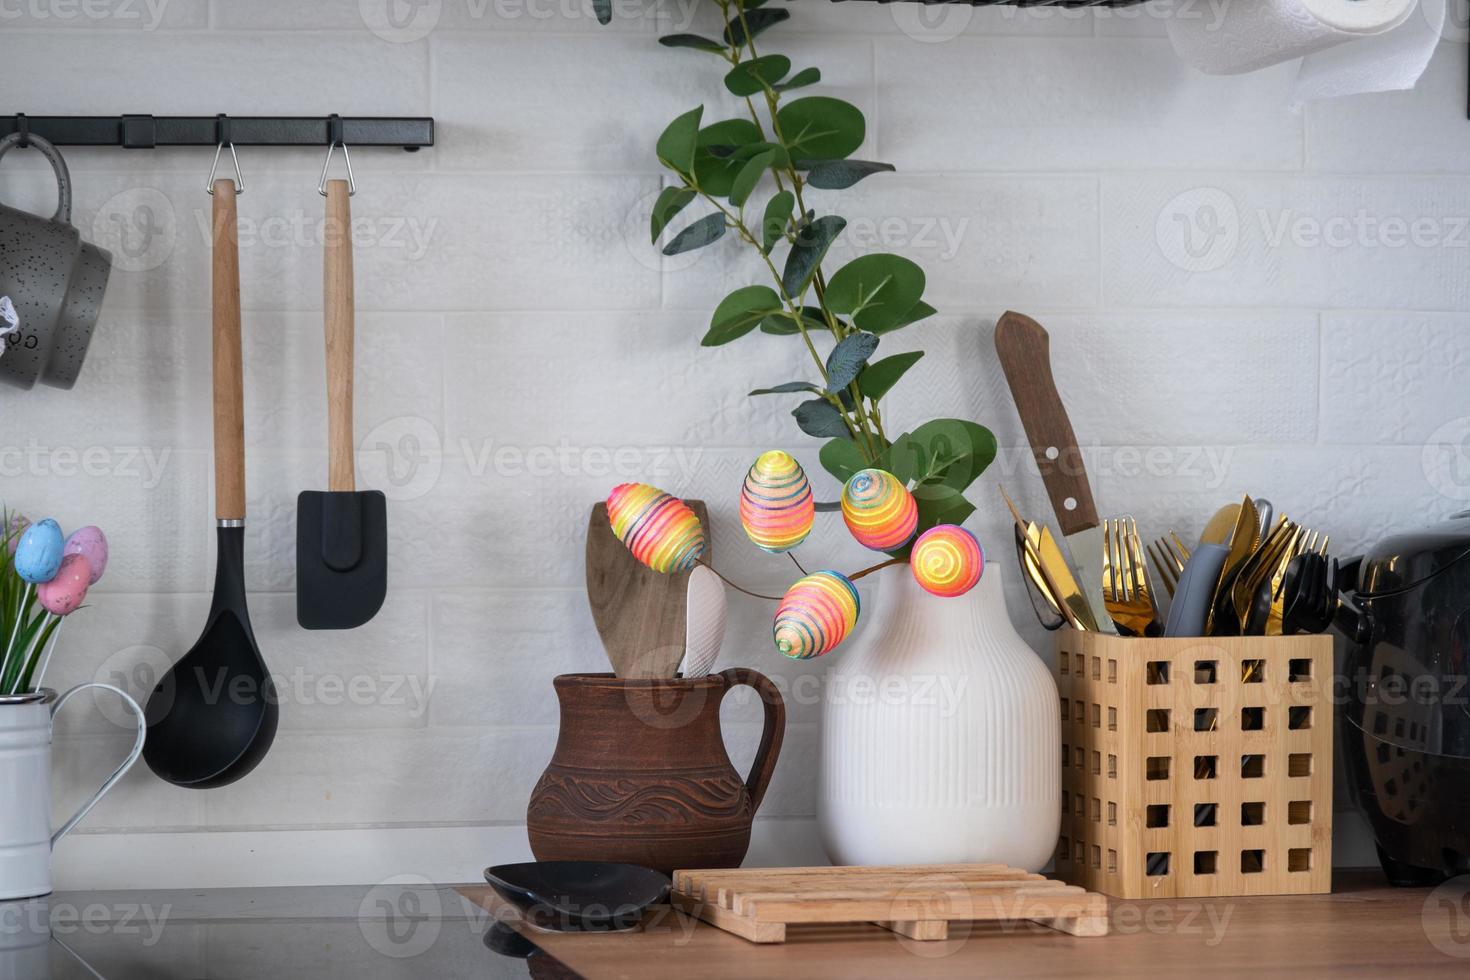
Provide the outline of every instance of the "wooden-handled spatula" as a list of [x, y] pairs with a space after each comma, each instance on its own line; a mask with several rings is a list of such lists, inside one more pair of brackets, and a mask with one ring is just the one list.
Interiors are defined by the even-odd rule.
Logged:
[[329, 478], [327, 491], [302, 491], [298, 497], [297, 528], [297, 615], [299, 624], [306, 629], [351, 629], [370, 621], [383, 603], [386, 594], [387, 560], [386, 499], [381, 491], [356, 491], [353, 445], [354, 310], [349, 183], [333, 179], [326, 184], [327, 214], [324, 235], [324, 300], [329, 432]]

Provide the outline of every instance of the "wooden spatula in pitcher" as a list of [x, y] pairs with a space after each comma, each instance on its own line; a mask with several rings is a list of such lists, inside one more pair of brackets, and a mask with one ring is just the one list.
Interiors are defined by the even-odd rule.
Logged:
[[[673, 678], [685, 654], [687, 626], [687, 593], [690, 573], [660, 574], [640, 563], [614, 533], [610, 524], [606, 504], [600, 501], [591, 509], [586, 544], [586, 586], [592, 615], [615, 674], [620, 678]], [[704, 501], [685, 501], [706, 528], [710, 525]], [[711, 561], [713, 547], [707, 544], [703, 561]]]

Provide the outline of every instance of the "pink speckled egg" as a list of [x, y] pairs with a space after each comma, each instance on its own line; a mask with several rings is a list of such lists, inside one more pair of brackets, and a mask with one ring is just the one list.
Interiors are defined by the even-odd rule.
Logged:
[[65, 539], [64, 554], [76, 554], [86, 558], [91, 569], [90, 585], [95, 585], [103, 575], [107, 566], [109, 554], [108, 542], [102, 530], [92, 524], [75, 530]]
[[39, 603], [48, 612], [57, 616], [65, 616], [76, 610], [84, 601], [92, 576], [92, 571], [85, 557], [79, 554], [68, 554], [63, 557], [59, 570], [52, 579], [37, 586], [36, 592]]

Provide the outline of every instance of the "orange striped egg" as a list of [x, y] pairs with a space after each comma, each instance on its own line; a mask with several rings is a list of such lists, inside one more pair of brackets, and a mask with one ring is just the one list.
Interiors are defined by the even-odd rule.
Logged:
[[657, 572], [668, 574], [689, 571], [704, 553], [706, 546], [705, 532], [696, 514], [680, 500], [654, 487], [644, 484], [630, 483], [616, 486], [607, 498], [608, 516], [613, 532], [628, 548], [637, 560]]
[[799, 463], [791, 455], [779, 450], [772, 450], [761, 455], [750, 468], [745, 479], [740, 499], [740, 514], [742, 525], [748, 537], [757, 547], [772, 553], [786, 552], [800, 544], [812, 530], [815, 514], [813, 495], [807, 477]]
[[822, 570], [801, 578], [787, 590], [776, 611], [773, 630], [775, 645], [782, 654], [793, 659], [807, 659], [823, 655], [843, 641], [855, 626], [860, 612], [860, 602], [857, 590], [846, 576], [831, 570]]
[[926, 531], [918, 537], [911, 552], [910, 562], [912, 574], [920, 586], [934, 595], [944, 597], [956, 597], [969, 591], [978, 583], [984, 570], [985, 560], [982, 547], [972, 533], [957, 525], [939, 525]]
[[864, 546], [877, 551], [890, 551], [901, 547], [913, 537], [917, 524], [917, 506], [913, 497], [901, 481], [885, 470], [870, 468], [855, 473], [847, 482], [843, 491], [841, 505], [843, 517], [852, 536]]

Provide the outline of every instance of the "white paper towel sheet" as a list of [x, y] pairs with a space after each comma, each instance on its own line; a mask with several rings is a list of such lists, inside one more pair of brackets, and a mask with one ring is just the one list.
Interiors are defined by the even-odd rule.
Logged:
[[1209, 74], [1238, 74], [1302, 58], [1290, 99], [1294, 108], [1308, 101], [1369, 92], [1411, 89], [1422, 75], [1441, 38], [1448, 0], [1226, 0], [1217, 6], [1201, 4], [1181, 5], [1167, 23], [1174, 50], [1189, 64]]

